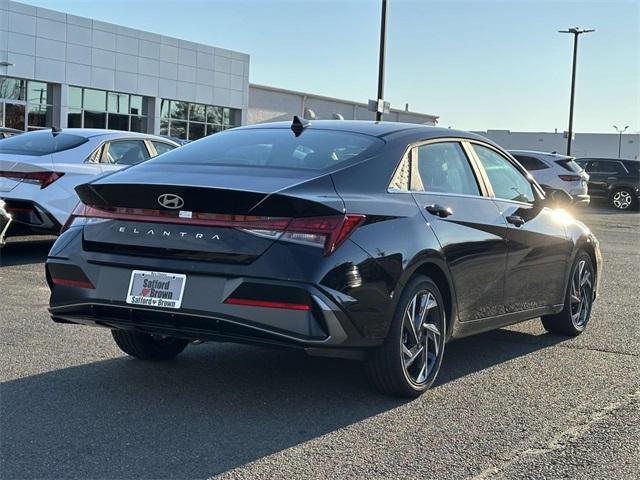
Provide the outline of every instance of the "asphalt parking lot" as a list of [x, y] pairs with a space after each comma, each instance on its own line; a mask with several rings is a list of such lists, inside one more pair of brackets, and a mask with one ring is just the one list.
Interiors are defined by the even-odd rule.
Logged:
[[174, 363], [152, 364], [129, 359], [115, 347], [107, 330], [51, 323], [47, 313], [48, 294], [42, 263], [52, 242], [29, 239], [12, 240], [0, 253], [0, 375], [0, 477], [5, 478], [205, 478], [218, 475], [229, 478], [502, 478], [637, 478], [640, 473], [640, 273], [640, 214], [591, 208], [578, 214], [599, 236], [605, 260], [605, 277], [587, 332], [573, 340], [545, 333], [537, 320], [448, 344], [440, 377], [432, 391], [411, 402], [381, 396], [371, 391], [357, 362], [308, 358], [293, 352], [212, 343], [190, 347]]

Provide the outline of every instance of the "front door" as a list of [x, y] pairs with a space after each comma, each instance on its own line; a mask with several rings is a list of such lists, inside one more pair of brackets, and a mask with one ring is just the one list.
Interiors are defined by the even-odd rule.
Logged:
[[540, 205], [536, 200], [532, 185], [523, 172], [506, 157], [493, 148], [475, 143], [473, 147], [478, 159], [484, 170], [495, 197], [494, 201], [508, 225], [507, 243], [508, 247], [504, 303], [507, 314], [562, 304], [566, 280], [565, 276], [572, 246], [567, 236], [565, 225], [567, 217], [561, 213]]
[[469, 160], [461, 143], [456, 141], [437, 141], [414, 147], [411, 153], [412, 169], [411, 181], [414, 198], [440, 243], [450, 269], [457, 296], [458, 316], [462, 322], [505, 314], [503, 300], [505, 267], [507, 252], [506, 238], [507, 226], [496, 205], [490, 198], [483, 196], [483, 192]]

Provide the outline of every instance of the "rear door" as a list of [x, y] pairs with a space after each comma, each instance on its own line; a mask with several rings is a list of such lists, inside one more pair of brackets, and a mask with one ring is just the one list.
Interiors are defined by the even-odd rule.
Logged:
[[484, 186], [475, 172], [466, 152], [467, 144], [456, 139], [431, 141], [414, 147], [411, 151], [411, 189], [424, 217], [432, 228], [440, 243], [450, 269], [457, 294], [459, 320], [468, 321], [504, 314], [503, 304], [505, 267], [507, 252], [506, 238], [507, 224], [493, 201], [484, 194]]
[[494, 147], [473, 141], [473, 150], [484, 171], [487, 184], [501, 213], [508, 225], [507, 245], [508, 249], [505, 290], [505, 308], [509, 314], [563, 303], [566, 270], [572, 246], [567, 236], [564, 220], [561, 214], [541, 205], [536, 199], [532, 183], [526, 178], [526, 172], [517, 167], [510, 159]]

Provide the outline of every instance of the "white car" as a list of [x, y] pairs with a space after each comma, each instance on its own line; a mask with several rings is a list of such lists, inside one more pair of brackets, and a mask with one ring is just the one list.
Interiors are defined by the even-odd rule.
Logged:
[[7, 235], [32, 234], [57, 234], [79, 201], [74, 187], [88, 182], [99, 176], [158, 155], [178, 147], [177, 143], [161, 137], [139, 133], [98, 129], [78, 129], [71, 128], [60, 130], [38, 130], [7, 138], [0, 142], [0, 198], [5, 201], [7, 211], [14, 219]]
[[574, 157], [552, 153], [523, 150], [509, 150], [510, 154], [528, 171], [541, 186], [564, 191], [573, 197], [575, 206], [587, 206], [590, 202], [590, 197], [588, 193], [588, 184], [589, 176], [579, 164], [575, 162]]

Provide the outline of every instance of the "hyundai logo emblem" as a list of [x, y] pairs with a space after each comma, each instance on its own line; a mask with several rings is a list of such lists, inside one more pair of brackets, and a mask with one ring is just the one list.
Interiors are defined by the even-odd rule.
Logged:
[[169, 209], [179, 209], [184, 206], [184, 202], [183, 198], [174, 194], [166, 193], [158, 196], [158, 203], [162, 206]]

